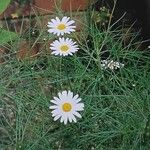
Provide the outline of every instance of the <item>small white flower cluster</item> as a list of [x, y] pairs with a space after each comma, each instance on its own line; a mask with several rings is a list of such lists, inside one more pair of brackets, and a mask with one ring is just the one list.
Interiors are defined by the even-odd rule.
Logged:
[[[75, 31], [76, 26], [72, 25], [76, 22], [74, 20], [70, 20], [70, 17], [68, 17], [64, 16], [61, 20], [57, 17], [55, 19], [51, 19], [51, 21], [47, 23], [49, 24], [47, 25], [50, 29], [49, 28], [48, 32], [58, 36], [63, 36], [65, 34], [69, 34]], [[73, 40], [68, 38], [60, 37], [59, 40], [55, 40], [51, 45], [50, 43], [50, 49], [52, 50], [52, 54], [57, 55], [63, 56], [74, 55], [72, 54], [78, 51], [78, 49], [79, 49], [77, 44]]]
[[107, 69], [108, 68], [112, 70], [116, 70], [117, 69], [125, 67], [123, 66], [125, 65], [121, 63], [116, 61], [110, 60], [103, 60], [102, 59], [101, 64], [102, 69]]

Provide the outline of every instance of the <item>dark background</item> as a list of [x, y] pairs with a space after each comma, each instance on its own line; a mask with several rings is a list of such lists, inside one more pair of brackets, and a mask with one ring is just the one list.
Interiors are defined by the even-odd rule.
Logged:
[[[136, 28], [141, 29], [141, 36], [143, 40], [147, 40], [147, 42], [143, 44], [146, 46], [149, 46], [150, 44], [149, 40], [150, 38], [150, 0], [117, 0], [113, 19], [114, 22], [120, 18], [126, 11], [128, 18], [128, 19], [130, 23], [131, 24], [136, 21], [135, 27], [138, 27]], [[114, 5], [114, 1], [112, 0], [98, 0], [96, 4], [95, 5], [95, 9], [97, 10], [103, 5], [109, 7], [111, 9], [112, 9]]]

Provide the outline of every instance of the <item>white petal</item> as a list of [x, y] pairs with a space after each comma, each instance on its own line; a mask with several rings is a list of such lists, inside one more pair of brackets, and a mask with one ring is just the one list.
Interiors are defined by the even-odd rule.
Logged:
[[70, 52], [67, 53], [72, 56], [73, 54]]
[[68, 97], [71, 101], [73, 97], [73, 92], [69, 91], [68, 92]]
[[75, 21], [73, 20], [70, 21], [65, 24], [69, 26], [70, 26], [70, 25], [75, 23]]
[[61, 56], [67, 56], [63, 53], [61, 53]]
[[68, 119], [66, 115], [64, 118], [64, 124], [66, 125], [68, 121]]
[[67, 91], [62, 91], [63, 98], [66, 97], [67, 97]]
[[69, 114], [68, 119], [70, 123], [72, 122], [72, 118]]
[[59, 101], [55, 100], [51, 100], [50, 102], [57, 105], [59, 104]]
[[54, 51], [52, 52], [50, 52], [52, 53], [50, 54], [59, 55], [59, 52], [55, 51]]
[[65, 97], [63, 96], [62, 93], [59, 92], [58, 95], [61, 100]]
[[68, 26], [67, 28], [69, 31], [73, 30], [76, 31], [73, 29], [77, 27], [75, 26]]
[[60, 33], [63, 37], [64, 34], [65, 33], [61, 31]]
[[65, 16], [63, 17], [61, 22], [66, 24], [68, 22], [70, 18], [71, 17], [67, 17]]
[[51, 50], [56, 50], [56, 47], [50, 47]]
[[76, 102], [77, 103], [78, 103], [83, 99], [79, 98], [75, 100]]
[[58, 120], [61, 116], [62, 115], [58, 115], [54, 117], [54, 121]]
[[58, 115], [57, 113], [57, 115], [53, 114], [52, 113], [52, 117], [54, 117]]
[[75, 111], [75, 112], [72, 113], [79, 118], [83, 118], [82, 117], [79, 113]]
[[59, 32], [57, 32], [57, 36], [58, 36], [62, 33]]
[[73, 97], [74, 100], [78, 100], [76, 99], [80, 96], [77, 94]]
[[77, 103], [75, 107], [74, 105], [74, 110], [79, 111], [83, 111], [84, 109], [84, 104], [82, 103], [78, 103], [78, 105]]
[[57, 109], [59, 107], [56, 105], [52, 105], [54, 106], [50, 106], [49, 109]]
[[59, 42], [58, 40], [54, 40], [56, 41], [52, 41], [54, 42], [50, 44], [51, 47], [55, 47], [61, 44]]
[[48, 32], [50, 33], [54, 33], [55, 30], [53, 29], [49, 29]]
[[59, 24], [60, 22], [60, 20], [57, 16], [56, 19]]
[[60, 121], [61, 123], [64, 122], [64, 117], [62, 116]]
[[74, 122], [78, 122], [77, 121], [73, 114], [70, 116]]
[[51, 22], [48, 23], [50, 24], [52, 22], [54, 24], [58, 23], [57, 22], [55, 19], [51, 19]]
[[60, 111], [57, 109], [54, 110], [50, 113], [55, 114], [60, 114]]
[[64, 40], [64, 37], [60, 38], [59, 37], [59, 42], [62, 42], [63, 44]]
[[62, 114], [60, 110], [58, 108], [57, 111], [52, 112], [54, 113], [51, 112], [53, 117], [59, 115], [63, 116], [62, 115]]

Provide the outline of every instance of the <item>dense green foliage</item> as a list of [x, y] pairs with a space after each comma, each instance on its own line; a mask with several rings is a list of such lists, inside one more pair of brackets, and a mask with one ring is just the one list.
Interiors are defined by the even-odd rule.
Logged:
[[[57, 149], [66, 150], [138, 150], [149, 150], [150, 146], [150, 72], [149, 68], [150, 64], [150, 58], [148, 52], [141, 51], [137, 48], [139, 43], [135, 43], [136, 34], [129, 35], [130, 39], [128, 44], [124, 44], [124, 35], [128, 35], [129, 33], [122, 34], [122, 30], [111, 30], [111, 26], [106, 30], [100, 30], [92, 23], [90, 23], [85, 32], [80, 32], [80, 38], [78, 42], [80, 49], [75, 55], [67, 57], [57, 57], [46, 53], [50, 48], [46, 46], [47, 42], [43, 38], [50, 39], [51, 37], [47, 35], [47, 31], [46, 27], [38, 28], [40, 35], [34, 40], [43, 45], [41, 55], [36, 59], [26, 59], [22, 61], [18, 61], [15, 57], [11, 57], [8, 62], [0, 66], [0, 93], [1, 105], [4, 109], [1, 121], [0, 122], [1, 126], [0, 131], [3, 135], [0, 141], [0, 147], [7, 149], [36, 150], [53, 150]], [[67, 89], [79, 94], [85, 105], [85, 110], [82, 114], [83, 118], [76, 123], [69, 124], [65, 126], [58, 121], [54, 122], [49, 109], [50, 101], [59, 91]], [[114, 71], [110, 70], [102, 70], [100, 64], [101, 59], [106, 52], [109, 53], [109, 57], [114, 60], [120, 61], [125, 64], [125, 67]], [[11, 52], [15, 51], [19, 41], [16, 41], [11, 47]], [[28, 32], [23, 36], [29, 36], [32, 33]]]

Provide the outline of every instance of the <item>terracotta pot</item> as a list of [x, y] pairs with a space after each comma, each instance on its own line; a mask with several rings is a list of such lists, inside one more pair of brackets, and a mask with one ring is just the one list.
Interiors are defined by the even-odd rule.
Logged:
[[54, 0], [36, 0], [34, 1], [34, 5], [39, 11], [40, 9], [40, 12], [44, 14], [48, 13], [52, 12], [51, 13], [55, 11], [56, 6], [62, 10], [63, 11], [76, 11], [88, 9], [87, 8], [90, 3], [90, 0], [56, 0], [58, 1]]

